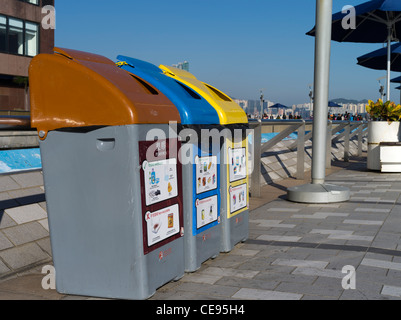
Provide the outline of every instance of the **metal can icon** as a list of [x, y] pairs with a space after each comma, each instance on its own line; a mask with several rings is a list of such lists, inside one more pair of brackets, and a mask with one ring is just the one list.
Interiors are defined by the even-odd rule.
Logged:
[[172, 213], [168, 215], [168, 227], [169, 229], [174, 227], [174, 217], [173, 213]]

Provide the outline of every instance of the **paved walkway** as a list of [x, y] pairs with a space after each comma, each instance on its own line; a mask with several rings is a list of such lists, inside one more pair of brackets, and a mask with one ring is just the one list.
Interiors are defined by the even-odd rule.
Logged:
[[[301, 184], [306, 182], [290, 179], [267, 186], [263, 190], [263, 199], [252, 199], [250, 218], [250, 238], [247, 242], [237, 245], [232, 252], [219, 255], [216, 259], [205, 262], [197, 272], [185, 275], [180, 281], [170, 283], [160, 288], [150, 300], [223, 300], [227, 299], [248, 300], [309, 300], [326, 299], [330, 300], [361, 299], [374, 300], [401, 299], [401, 174], [384, 174], [366, 171], [366, 158], [359, 158], [347, 163], [337, 162], [328, 174], [327, 182], [349, 187], [351, 191], [351, 200], [344, 203], [324, 205], [313, 205], [292, 203], [285, 200], [286, 188], [295, 184]], [[53, 290], [42, 290], [41, 283], [43, 276], [40, 267], [0, 283], [0, 299], [88, 299], [81, 297], [62, 295]], [[356, 273], [355, 282], [349, 276], [354, 268]], [[343, 289], [343, 284], [352, 288], [347, 290]]]

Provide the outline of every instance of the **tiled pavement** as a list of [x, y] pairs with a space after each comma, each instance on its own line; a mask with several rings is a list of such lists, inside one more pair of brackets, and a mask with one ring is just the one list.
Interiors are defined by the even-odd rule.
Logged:
[[[244, 243], [238, 244], [232, 252], [219, 255], [216, 259], [205, 262], [197, 272], [185, 275], [181, 280], [169, 283], [159, 289], [150, 300], [224, 300], [228, 299], [245, 300], [319, 300], [324, 299], [333, 300], [362, 299], [374, 300], [401, 299], [401, 174], [384, 174], [366, 171], [366, 158], [353, 159], [348, 164], [337, 162], [328, 174], [327, 182], [349, 187], [351, 191], [351, 200], [344, 203], [324, 205], [311, 205], [288, 202], [285, 197], [287, 187], [306, 182], [289, 179], [266, 186], [263, 190], [263, 199], [252, 199], [252, 209], [250, 215], [250, 239]], [[88, 299], [85, 297], [77, 297], [58, 294], [55, 290], [42, 290], [41, 285], [42, 277], [40, 266], [24, 274], [20, 274], [12, 279], [0, 280], [0, 299]], [[355, 283], [345, 278], [350, 273], [341, 273], [345, 266], [354, 268], [356, 273]], [[341, 284], [355, 284], [355, 288], [345, 290]]]

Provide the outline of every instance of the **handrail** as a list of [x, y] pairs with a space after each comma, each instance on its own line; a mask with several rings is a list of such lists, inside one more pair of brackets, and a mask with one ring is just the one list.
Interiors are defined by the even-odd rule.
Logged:
[[[264, 120], [259, 120], [249, 119], [249, 125], [253, 133], [253, 144], [250, 150], [253, 161], [253, 169], [250, 175], [251, 184], [250, 191], [252, 197], [260, 197], [261, 193], [260, 177], [261, 173], [261, 162], [262, 154], [284, 139], [292, 133], [297, 131], [298, 135], [297, 140], [288, 147], [292, 151], [297, 150], [297, 166], [296, 179], [304, 179], [305, 175], [304, 153], [305, 147], [305, 143], [312, 138], [313, 127], [310, 133], [305, 134], [306, 125], [312, 125], [314, 120], [281, 120], [272, 120], [268, 119]], [[352, 121], [328, 120], [327, 131], [327, 145], [330, 146], [326, 151], [326, 168], [331, 168], [331, 147], [333, 142], [344, 138], [344, 161], [349, 162], [349, 142], [352, 137], [358, 134], [358, 156], [362, 155], [362, 138], [367, 133], [368, 121]], [[285, 125], [289, 127], [280, 132], [274, 137], [268, 141], [262, 144], [262, 127], [270, 126], [279, 125], [280, 126]]]
[[15, 130], [17, 129], [21, 130], [32, 129], [31, 126], [30, 116], [23, 116], [1, 115], [0, 118], [0, 130], [5, 129], [9, 130], [11, 129]]

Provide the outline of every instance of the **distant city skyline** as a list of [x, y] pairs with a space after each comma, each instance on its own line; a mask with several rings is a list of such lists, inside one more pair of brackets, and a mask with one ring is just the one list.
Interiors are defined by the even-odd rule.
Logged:
[[[235, 102], [249, 115], [253, 118], [260, 118], [260, 114], [261, 115], [267, 114], [268, 116], [273, 115], [276, 117], [278, 115], [282, 116], [284, 113], [288, 116], [290, 113], [294, 116], [299, 115], [303, 118], [307, 118], [311, 117], [312, 110], [311, 103], [296, 104], [288, 106], [290, 109], [283, 109], [279, 110], [275, 109], [268, 109], [272, 106], [276, 103], [268, 100], [264, 101], [262, 114], [261, 111], [261, 100], [234, 99]], [[366, 104], [362, 102], [360, 103], [339, 103], [340, 107], [328, 107], [328, 113], [337, 115], [342, 114], [348, 113], [354, 115], [365, 114], [366, 112], [365, 108]]]
[[[118, 54], [122, 54], [150, 62], [156, 65], [162, 64], [171, 66], [181, 61], [189, 61], [191, 65], [190, 72], [199, 79], [216, 87], [231, 96], [240, 99], [258, 99], [263, 87], [265, 99], [291, 105], [309, 102], [309, 86], [314, 80], [314, 48], [315, 38], [305, 34], [315, 26], [316, 1], [289, 0], [285, 1], [237, 0], [171, 0], [139, 1], [117, 0], [112, 2], [92, 0], [81, 1], [75, 0], [58, 0], [56, 4], [57, 20], [55, 35], [56, 46], [69, 48], [101, 54], [115, 61]], [[357, 57], [384, 46], [384, 44], [368, 44], [340, 43], [332, 41], [330, 86], [329, 99], [340, 97], [359, 100], [379, 98], [379, 84], [377, 79], [385, 75], [385, 71], [370, 70], [357, 65]], [[346, 5], [359, 5], [367, 0], [335, 0], [333, 4], [333, 13], [340, 11]], [[399, 91], [395, 90], [396, 84], [392, 84], [392, 97], [398, 104], [400, 97]], [[392, 72], [392, 78], [400, 75]]]

